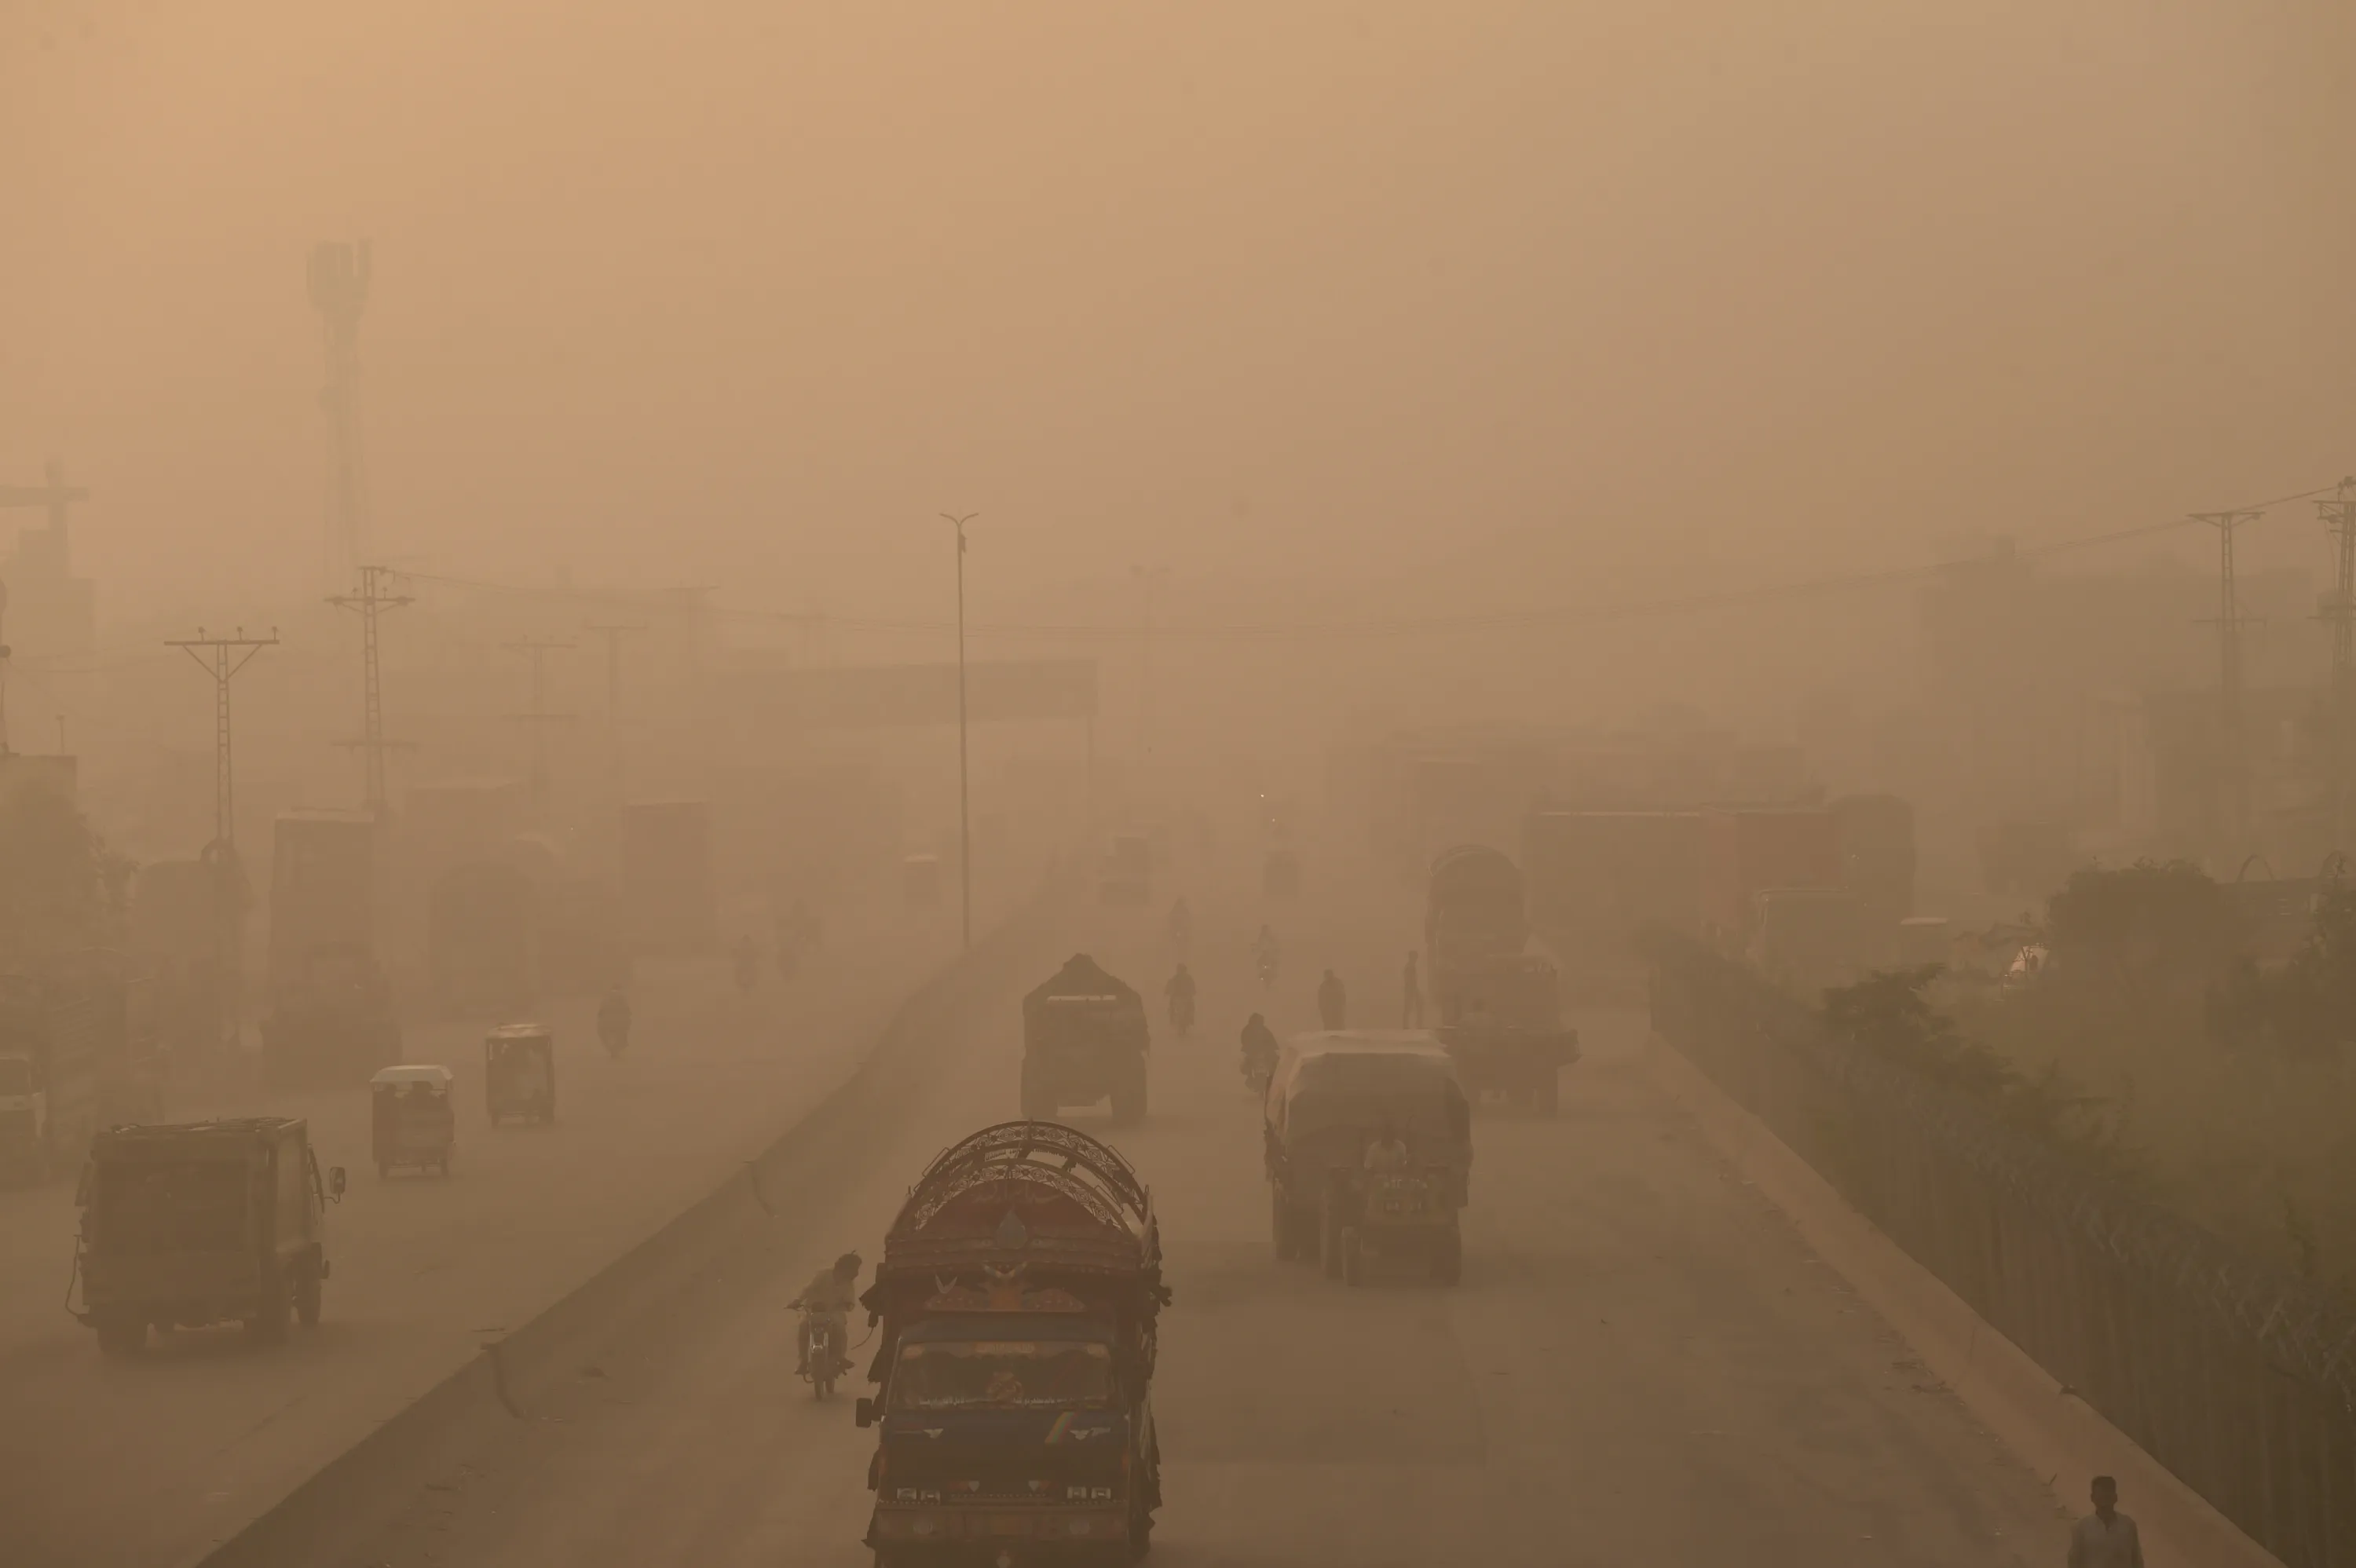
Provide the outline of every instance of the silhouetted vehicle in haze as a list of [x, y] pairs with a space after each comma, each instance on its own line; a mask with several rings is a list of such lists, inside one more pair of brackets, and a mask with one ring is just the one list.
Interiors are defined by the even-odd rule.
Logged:
[[111, 949], [50, 955], [37, 974], [0, 974], [0, 1177], [32, 1182], [78, 1167], [92, 1133], [117, 1122], [154, 1122], [162, 1120], [164, 1073], [155, 1039], [150, 981], [130, 973], [123, 955]]
[[150, 1328], [196, 1328], [239, 1320], [262, 1341], [283, 1339], [291, 1315], [314, 1327], [321, 1316], [323, 1285], [330, 1273], [323, 1223], [327, 1205], [340, 1200], [347, 1181], [341, 1167], [322, 1172], [302, 1119], [258, 1117], [193, 1124], [112, 1127], [93, 1137], [78, 1199], [82, 1211], [75, 1264], [79, 1319], [97, 1331], [102, 1350], [115, 1357], [137, 1353]]
[[293, 973], [282, 976], [273, 998], [273, 1009], [260, 1025], [262, 1076], [272, 1084], [346, 1087], [365, 1083], [377, 1069], [400, 1060], [402, 1038], [400, 1019], [386, 979], [369, 952], [358, 943], [341, 942], [318, 945], [306, 952]]
[[1431, 997], [1444, 1044], [1457, 1061], [1462, 1089], [1473, 1099], [1491, 1093], [1551, 1115], [1558, 1101], [1558, 1069], [1578, 1058], [1577, 1037], [1561, 1020], [1558, 977], [1551, 960], [1530, 950], [1523, 877], [1509, 859], [1487, 847], [1470, 845], [1451, 848], [1434, 861], [1428, 889], [1425, 930]]
[[1149, 1029], [1141, 997], [1084, 954], [1073, 955], [1053, 977], [1027, 994], [1023, 1005], [1024, 1042], [1020, 1100], [1025, 1117], [1050, 1121], [1066, 1106], [1087, 1105], [1108, 1098], [1113, 1120], [1126, 1125], [1141, 1121], [1147, 1114]]
[[434, 1169], [445, 1178], [449, 1175], [455, 1145], [455, 1121], [449, 1093], [455, 1077], [448, 1068], [436, 1064], [403, 1064], [380, 1069], [370, 1081], [371, 1157], [382, 1179], [398, 1168]]
[[1365, 1151], [1385, 1127], [1400, 1133], [1414, 1154], [1417, 1168], [1436, 1183], [1433, 1215], [1416, 1217], [1434, 1276], [1452, 1284], [1461, 1268], [1460, 1212], [1467, 1200], [1472, 1151], [1469, 1102], [1458, 1081], [1455, 1063], [1438, 1040], [1423, 1030], [1305, 1033], [1286, 1043], [1265, 1099], [1264, 1164], [1271, 1189], [1271, 1240], [1279, 1260], [1319, 1259], [1333, 1278], [1344, 1274], [1344, 1232], [1356, 1227], [1365, 1245]]
[[552, 1035], [545, 1025], [516, 1022], [492, 1029], [485, 1040], [485, 1083], [487, 1111], [493, 1127], [509, 1117], [542, 1125], [552, 1124], [555, 1115], [556, 1083]]
[[1100, 1142], [1058, 1124], [1023, 1120], [976, 1132], [937, 1157], [912, 1189], [888, 1234], [876, 1282], [861, 1300], [880, 1325], [880, 1343], [869, 1373], [880, 1391], [857, 1403], [858, 1424], [881, 1430], [868, 1480], [876, 1496], [867, 1538], [881, 1568], [953, 1563], [1120, 1563], [1143, 1555], [1160, 1501], [1159, 1447], [1151, 1399], [1161, 1308], [1169, 1303], [1151, 1198], [1126, 1160]]

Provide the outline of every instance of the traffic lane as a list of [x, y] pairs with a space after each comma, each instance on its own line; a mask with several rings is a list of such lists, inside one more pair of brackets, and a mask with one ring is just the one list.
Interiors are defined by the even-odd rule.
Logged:
[[[2062, 1524], [2043, 1487], [1912, 1364], [1901, 1342], [1815, 1262], [1779, 1216], [1729, 1173], [1629, 1060], [1574, 1068], [1558, 1119], [1483, 1115], [1463, 1285], [1450, 1290], [1398, 1276], [1354, 1291], [1270, 1254], [1256, 1109], [1225, 1051], [1171, 1045], [1156, 1045], [1153, 1117], [1141, 1128], [1112, 1130], [1097, 1111], [1067, 1118], [1123, 1147], [1153, 1187], [1173, 1285], [1155, 1396], [1166, 1462], [1157, 1561], [1202, 1565], [1499, 1563], [1973, 1565], [2044, 1561], [2061, 1550]], [[701, 1301], [695, 1318], [617, 1349], [498, 1453], [456, 1459], [375, 1557], [394, 1568], [532, 1562], [862, 1564], [870, 1438], [790, 1379], [787, 1296], [848, 1237], [873, 1258], [909, 1177], [949, 1139], [1011, 1113], [1019, 1046], [1010, 1030], [959, 1049], [933, 1094], [896, 1134], [878, 1130], [886, 1168], [850, 1203], [744, 1264], [739, 1294]], [[1632, 1023], [1625, 1016], [1595, 1020], [1615, 1040]], [[1099, 926], [1095, 944], [1118, 955], [1119, 935]]]
[[[1122, 1140], [1149, 1171], [1183, 1169], [1155, 1183], [1178, 1303], [1166, 1318], [1158, 1408], [1168, 1462], [1166, 1547], [1173, 1561], [1245, 1564], [1313, 1561], [1824, 1564], [1975, 1564], [2037, 1561], [2063, 1549], [2062, 1527], [2047, 1490], [1914, 1363], [1902, 1342], [1812, 1258], [1783, 1218], [1730, 1174], [1631, 1061], [1607, 1054], [1567, 1074], [1562, 1115], [1551, 1120], [1496, 1113], [1479, 1117], [1463, 1285], [1449, 1290], [1400, 1273], [1355, 1291], [1272, 1257], [1255, 1125], [1215, 1108], [1239, 1093], [1210, 1061], [1164, 1061], [1163, 1088], [1176, 1114]], [[1605, 1040], [1623, 1038], [1625, 1016], [1592, 1020]]]
[[[12, 1416], [0, 1439], [0, 1512], [17, 1531], [9, 1562], [106, 1564], [166, 1563], [226, 1535], [477, 1353], [485, 1338], [527, 1320], [712, 1188], [841, 1080], [907, 990], [948, 948], [929, 922], [933, 941], [865, 944], [884, 958], [846, 963], [861, 945], [830, 946], [834, 961], [783, 989], [767, 981], [749, 997], [737, 996], [718, 964], [681, 965], [647, 976], [632, 1050], [616, 1061], [593, 1047], [588, 1002], [560, 1005], [552, 1015], [564, 1040], [557, 1126], [489, 1129], [481, 1122], [478, 1025], [412, 1030], [410, 1055], [441, 1051], [460, 1073], [460, 1155], [452, 1179], [354, 1171], [348, 1201], [329, 1211], [330, 1278], [321, 1328], [257, 1354], [235, 1328], [168, 1336], [135, 1364], [109, 1363], [59, 1306], [74, 1234], [70, 1189], [19, 1196], [48, 1201], [48, 1225], [22, 1227], [17, 1239], [38, 1288], [12, 1284], [0, 1352], [0, 1396]], [[302, 1112], [312, 1117], [324, 1162], [366, 1167], [367, 1097], [353, 1093], [263, 1095], [220, 1110]]]
[[355, 1555], [384, 1568], [505, 1568], [518, 1563], [565, 1563], [569, 1568], [638, 1568], [647, 1563], [867, 1565], [865, 1469], [873, 1441], [851, 1418], [873, 1342], [854, 1344], [860, 1372], [823, 1404], [793, 1374], [795, 1316], [787, 1304], [814, 1273], [851, 1248], [874, 1261], [914, 1175], [957, 1137], [1019, 1114], [1020, 997], [1041, 976], [1019, 975], [971, 1012], [938, 1053], [937, 1072], [890, 1124], [873, 1127], [873, 1156], [833, 1203], [780, 1205], [768, 1232], [660, 1323], [631, 1326], [561, 1390], [544, 1393], [496, 1449], [452, 1452], [435, 1480], [411, 1498], [391, 1527]]

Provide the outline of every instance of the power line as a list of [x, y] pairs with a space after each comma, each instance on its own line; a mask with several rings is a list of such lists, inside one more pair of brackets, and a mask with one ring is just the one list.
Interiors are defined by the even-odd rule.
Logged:
[[548, 787], [548, 770], [546, 731], [551, 723], [570, 722], [577, 716], [570, 712], [552, 712], [545, 709], [544, 656], [549, 651], [572, 649], [574, 645], [572, 642], [531, 638], [501, 645], [506, 650], [526, 654], [530, 662], [530, 709], [509, 716], [525, 726], [530, 744], [529, 789], [535, 807], [544, 803]]
[[182, 649], [213, 678], [216, 697], [216, 833], [202, 857], [212, 871], [214, 903], [215, 1014], [213, 1023], [219, 1044], [234, 1047], [241, 1017], [242, 882], [235, 845], [234, 781], [230, 691], [234, 677], [264, 648], [279, 644], [275, 628], [266, 637], [248, 636], [240, 626], [228, 637], [211, 636], [200, 626], [195, 638], [166, 639], [166, 645]]
[[[1459, 615], [1385, 617], [1354, 621], [1300, 622], [1154, 623], [1152, 636], [1210, 639], [1384, 639], [1503, 632], [1569, 624], [1601, 624], [1767, 604], [1930, 580], [1974, 561], [1967, 558], [1908, 566], [1829, 573], [1777, 583], [1621, 603], [1601, 602]], [[818, 625], [851, 631], [929, 633], [951, 631], [953, 621], [722, 607], [712, 613], [731, 621]], [[1122, 640], [1147, 635], [1140, 623], [1029, 623], [969, 624], [970, 635]], [[2015, 559], [2042, 559], [2180, 531], [2197, 520], [2188, 516], [2018, 549]], [[410, 573], [411, 578], [482, 591], [595, 603], [643, 603], [637, 596], [520, 585], [447, 575]], [[2232, 509], [2254, 514], [2329, 494], [2334, 487], [2323, 485]]]
[[364, 802], [371, 813], [382, 819], [388, 807], [386, 757], [390, 750], [409, 748], [410, 742], [388, 741], [383, 733], [380, 658], [379, 612], [412, 603], [413, 597], [388, 592], [393, 575], [388, 568], [364, 565], [358, 568], [359, 581], [358, 592], [329, 598], [328, 603], [339, 608], [357, 610], [361, 618], [363, 634], [363, 724], [359, 740], [343, 743], [359, 749], [364, 758]]

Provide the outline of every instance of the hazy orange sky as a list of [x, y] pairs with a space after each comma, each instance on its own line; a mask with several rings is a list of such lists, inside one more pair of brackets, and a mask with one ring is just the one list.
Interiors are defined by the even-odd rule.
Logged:
[[[1425, 583], [1506, 603], [1920, 558], [1964, 531], [2086, 532], [2329, 482], [2356, 462], [2356, 30], [2332, 1], [1920, 5], [1869, 0], [1405, 4], [1312, 0], [1004, 4], [419, 0], [371, 8], [283, 0], [0, 0], [0, 480], [57, 453], [100, 491], [81, 536], [108, 616], [214, 613], [315, 589], [323, 488], [317, 334], [302, 280], [313, 240], [370, 236], [379, 276], [362, 338], [380, 553], [454, 572], [721, 583], [727, 602], [877, 613], [937, 603], [940, 508], [980, 509], [980, 607], [1159, 559], [1183, 572], [1329, 573], [1380, 609], [1412, 608]], [[2300, 516], [2253, 548], [2304, 560], [2319, 545]]]

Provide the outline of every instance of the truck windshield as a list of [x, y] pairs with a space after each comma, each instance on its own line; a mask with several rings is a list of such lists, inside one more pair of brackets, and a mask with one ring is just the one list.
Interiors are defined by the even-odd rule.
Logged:
[[215, 1160], [162, 1164], [102, 1164], [98, 1168], [93, 1201], [95, 1238], [105, 1247], [128, 1253], [235, 1251], [244, 1246], [248, 1174], [243, 1163]]
[[1106, 1403], [1112, 1397], [1112, 1365], [1109, 1346], [1093, 1341], [931, 1341], [904, 1346], [893, 1381], [893, 1406], [905, 1410], [1059, 1408]]

